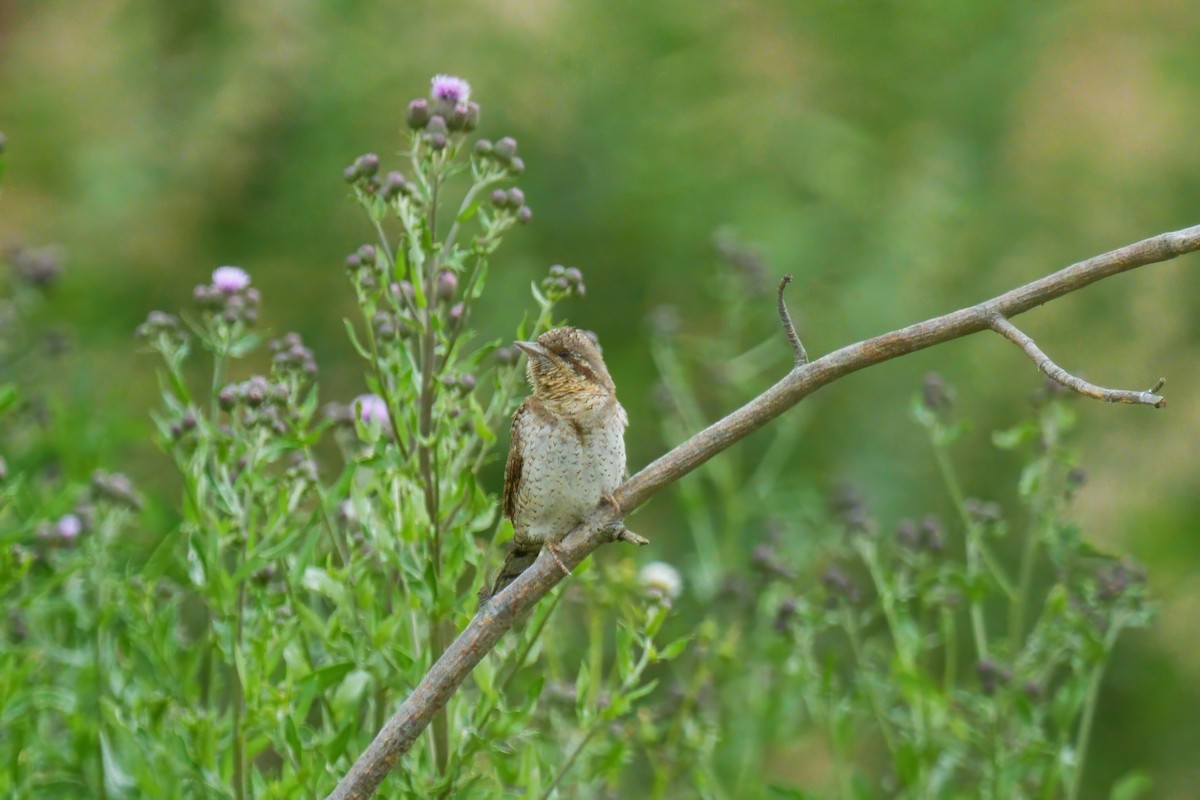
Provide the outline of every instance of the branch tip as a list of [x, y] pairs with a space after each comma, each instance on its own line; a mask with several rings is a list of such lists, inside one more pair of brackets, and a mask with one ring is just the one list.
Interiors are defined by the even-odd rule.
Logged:
[[778, 311], [785, 333], [794, 353], [795, 366], [799, 367], [808, 363], [808, 356], [790, 315], [784, 297], [784, 291], [793, 278], [790, 273], [783, 276], [778, 287], [777, 300]]
[[609, 532], [612, 542], [623, 541], [639, 547], [645, 546], [649, 544], [649, 540], [631, 531], [620, 521], [616, 521], [609, 526]]
[[1161, 379], [1148, 391], [1109, 389], [1092, 384], [1070, 373], [1051, 360], [1036, 344], [1032, 339], [1001, 314], [995, 314], [988, 318], [989, 327], [1021, 348], [1042, 372], [1061, 385], [1083, 395], [1108, 403], [1136, 404], [1162, 408], [1167, 401], [1157, 393], [1165, 383], [1165, 378]]

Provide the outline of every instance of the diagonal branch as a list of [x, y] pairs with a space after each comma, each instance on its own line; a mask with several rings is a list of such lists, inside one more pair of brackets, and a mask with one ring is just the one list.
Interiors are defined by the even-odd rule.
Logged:
[[1110, 403], [1140, 404], [1161, 408], [1167, 404], [1165, 398], [1155, 394], [1165, 383], [1165, 379], [1161, 379], [1150, 391], [1114, 390], [1096, 386], [1070, 373], [1052, 361], [1036, 344], [1030, 337], [1002, 316], [997, 315], [989, 321], [989, 326], [1022, 349], [1034, 362], [1041, 371], [1060, 384], [1081, 394]]
[[794, 353], [794, 364], [798, 367], [808, 363], [808, 355], [798, 334], [785, 302], [784, 293], [787, 286], [792, 280], [792, 274], [786, 274], [780, 282], [777, 294], [777, 307], [783, 328]]
[[[995, 317], [1008, 318], [1122, 272], [1200, 250], [1200, 225], [1164, 234], [1088, 259], [981, 303], [844, 347], [812, 362], [794, 367], [785, 377], [757, 397], [649, 464], [615, 491], [613, 506], [604, 500], [586, 520], [575, 527], [559, 545], [559, 557], [571, 569], [601, 545], [613, 540], [620, 507], [626, 514], [646, 502], [651, 496], [764, 425], [819, 389], [857, 370], [993, 327]], [[370, 797], [434, 716], [525, 609], [540, 601], [564, 576], [553, 559], [540, 558], [515, 581], [486, 604], [446, 650], [329, 796], [329, 800]]]

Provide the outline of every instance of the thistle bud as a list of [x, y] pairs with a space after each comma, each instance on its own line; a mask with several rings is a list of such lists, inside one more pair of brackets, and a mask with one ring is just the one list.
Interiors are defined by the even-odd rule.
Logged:
[[527, 224], [533, 219], [533, 211], [527, 206], [521, 206], [517, 212], [517, 220], [522, 224]]
[[434, 133], [429, 136], [430, 146], [436, 151], [440, 151], [446, 148], [448, 144], [448, 140], [446, 135], [441, 133]]
[[490, 197], [492, 204], [499, 208], [506, 208], [508, 204], [508, 193], [501, 189], [495, 189], [492, 192]]
[[458, 102], [452, 108], [446, 118], [447, 127], [452, 131], [460, 131], [464, 129], [466, 125], [468, 114], [468, 107], [466, 103], [462, 102]]
[[374, 153], [368, 153], [359, 157], [355, 163], [359, 175], [369, 177], [374, 175], [378, 172], [380, 163], [378, 155]]
[[477, 155], [484, 156], [488, 156], [492, 154], [493, 150], [493, 145], [491, 141], [487, 139], [479, 139], [474, 146], [474, 151]]
[[458, 287], [458, 278], [452, 270], [444, 269], [439, 272], [437, 277], [435, 289], [435, 294], [438, 300], [445, 302], [451, 300], [454, 296]]
[[467, 107], [466, 118], [464, 124], [464, 130], [468, 131], [473, 131], [478, 127], [480, 116], [480, 107], [478, 103], [474, 102], [468, 102]]
[[501, 160], [507, 163], [516, 156], [517, 148], [517, 141], [512, 137], [504, 137], [495, 143], [493, 150], [494, 155]]
[[430, 113], [428, 101], [423, 98], [418, 98], [409, 103], [406, 120], [409, 127], [415, 130], [425, 128], [430, 120]]
[[351, 165], [344, 168], [343, 173], [343, 177], [346, 182], [353, 184], [359, 177], [358, 169], [356, 165]]
[[524, 161], [519, 157], [513, 157], [509, 163], [509, 171], [514, 175], [519, 175], [523, 173], [525, 169]]
[[447, 134], [449, 129], [445, 119], [440, 115], [434, 114], [429, 120], [426, 129], [431, 136], [435, 134]]
[[461, 322], [465, 315], [465, 307], [463, 303], [459, 302], [452, 306], [449, 312], [449, 318], [451, 322], [456, 324]]
[[405, 190], [407, 183], [402, 173], [396, 171], [392, 171], [387, 174], [383, 182], [381, 193], [386, 198], [393, 198], [402, 194]]
[[522, 190], [515, 187], [508, 190], [507, 195], [508, 204], [514, 208], [518, 208], [524, 205], [525, 200], [525, 196]]

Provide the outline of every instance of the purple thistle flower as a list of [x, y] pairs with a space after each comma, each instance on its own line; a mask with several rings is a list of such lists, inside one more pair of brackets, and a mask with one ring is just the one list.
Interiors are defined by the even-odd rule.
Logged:
[[374, 394], [365, 394], [357, 397], [351, 402], [351, 407], [360, 420], [365, 424], [378, 424], [381, 428], [390, 429], [390, 419], [385, 400]]
[[468, 102], [470, 94], [470, 84], [463, 79], [449, 75], [441, 74], [434, 77], [431, 81], [431, 96], [436, 100], [446, 100], [452, 103]]
[[74, 514], [67, 514], [60, 518], [56, 524], [56, 532], [58, 537], [65, 541], [72, 541], [78, 537], [83, 530], [83, 526], [82, 522], [78, 516]]
[[244, 270], [235, 266], [221, 266], [212, 273], [212, 283], [215, 288], [226, 294], [233, 294], [245, 290], [250, 284], [250, 275]]

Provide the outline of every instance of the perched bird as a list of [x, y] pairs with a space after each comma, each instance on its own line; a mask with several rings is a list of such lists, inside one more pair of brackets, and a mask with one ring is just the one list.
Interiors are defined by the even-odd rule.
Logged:
[[568, 326], [546, 331], [533, 342], [514, 342], [529, 357], [526, 373], [533, 392], [514, 413], [503, 495], [503, 514], [513, 523], [514, 533], [511, 548], [489, 592], [486, 585], [480, 596], [483, 601], [502, 590], [535, 561], [544, 546], [566, 572], [555, 548], [557, 543], [604, 498], [615, 506], [612, 494], [624, 479], [626, 464], [624, 437], [628, 416], [616, 397], [615, 386], [596, 344], [583, 332]]

